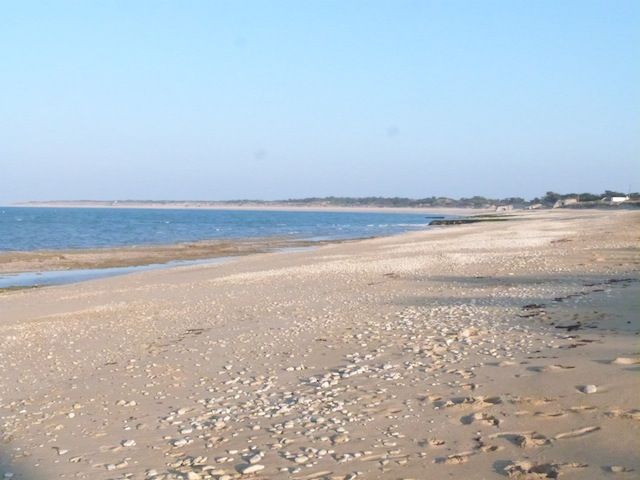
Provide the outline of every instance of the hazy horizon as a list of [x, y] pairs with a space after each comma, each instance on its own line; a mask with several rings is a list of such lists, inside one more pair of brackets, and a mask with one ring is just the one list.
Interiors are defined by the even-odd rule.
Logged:
[[199, 200], [282, 199], [326, 196], [447, 197], [535, 198], [549, 191], [568, 193], [640, 190], [640, 2], [544, 1], [533, 3], [498, 1], [249, 2], [57, 2], [53, 4], [27, 1], [4, 4], [0, 22], [1, 88], [0, 117], [0, 203], [39, 200], [109, 199]]
[[[386, 199], [399, 198], [413, 200], [417, 200], [433, 198], [447, 198], [457, 200], [484, 196], [475, 194], [470, 196], [432, 195], [426, 195], [421, 197], [389, 196], [351, 196], [347, 195], [343, 196], [314, 196], [279, 198], [270, 199], [252, 198], [208, 199], [178, 198], [65, 198], [30, 200], [24, 200], [9, 202], [4, 206], [18, 205], [30, 203], [37, 204], [42, 203], [44, 204], [58, 202], [64, 203], [101, 202], [151, 202], [149, 203], [174, 202], [230, 203], [239, 202], [284, 202], [309, 200], [314, 199], [322, 200], [332, 198], [346, 198], [353, 199], [376, 198]], [[496, 200], [514, 198], [521, 198], [526, 201], [530, 201], [536, 198], [542, 198], [548, 193], [555, 193], [563, 196], [568, 195], [580, 195], [584, 194], [603, 195], [607, 192], [614, 192], [624, 194], [636, 194], [639, 192], [618, 191], [610, 189], [604, 189], [590, 192], [584, 191], [547, 191], [530, 197], [518, 195], [510, 196], [486, 197], [489, 200]]]

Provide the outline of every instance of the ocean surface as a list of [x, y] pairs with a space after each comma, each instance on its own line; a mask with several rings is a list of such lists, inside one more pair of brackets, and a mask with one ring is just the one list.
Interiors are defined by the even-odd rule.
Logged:
[[[163, 244], [207, 240], [260, 238], [273, 237], [306, 240], [352, 239], [394, 234], [425, 228], [430, 220], [443, 217], [420, 214], [325, 212], [288, 212], [280, 211], [157, 209], [99, 208], [50, 208], [0, 207], [0, 251], [57, 250]], [[221, 263], [229, 260], [228, 257], [196, 260], [179, 260], [158, 264], [123, 267], [45, 271], [0, 274], [0, 289], [66, 284], [160, 268], [207, 263]]]
[[177, 209], [79, 208], [0, 207], [0, 251], [25, 251], [59, 249], [74, 249], [175, 243], [204, 240], [271, 237], [280, 237], [305, 240], [351, 239], [387, 235], [425, 228], [431, 219], [442, 217], [423, 214], [351, 212], [303, 212], [231, 210]]

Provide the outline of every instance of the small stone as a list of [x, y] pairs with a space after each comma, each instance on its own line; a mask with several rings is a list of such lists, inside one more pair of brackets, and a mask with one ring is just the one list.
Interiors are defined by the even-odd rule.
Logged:
[[250, 465], [242, 467], [240, 471], [241, 474], [244, 475], [255, 473], [260, 471], [264, 469], [264, 465], [258, 464], [252, 464], [254, 465]]
[[625, 473], [631, 472], [635, 471], [631, 468], [623, 467], [624, 466], [613, 465], [615, 466], [610, 466], [609, 469], [612, 473]]
[[121, 445], [124, 447], [132, 447], [136, 445], [136, 441], [132, 439], [130, 439], [122, 442]]
[[586, 394], [592, 394], [597, 392], [597, 388], [596, 385], [590, 384], [582, 387], [582, 392]]
[[345, 434], [338, 434], [331, 437], [331, 439], [333, 444], [341, 444], [346, 443], [349, 441], [349, 437]]

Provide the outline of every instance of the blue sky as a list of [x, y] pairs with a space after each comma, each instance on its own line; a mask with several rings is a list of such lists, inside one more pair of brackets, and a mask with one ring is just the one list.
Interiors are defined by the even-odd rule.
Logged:
[[79, 1], [35, 2], [14, 0], [0, 3], [0, 202], [34, 199], [272, 199], [323, 195], [446, 196], [522, 196], [530, 198], [548, 191], [640, 190], [640, 1], [291, 1]]

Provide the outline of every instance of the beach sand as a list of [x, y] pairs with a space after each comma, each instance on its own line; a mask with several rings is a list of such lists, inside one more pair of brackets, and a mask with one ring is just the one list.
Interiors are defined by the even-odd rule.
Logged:
[[523, 213], [512, 221], [454, 226], [390, 237], [323, 246], [312, 251], [247, 255], [221, 265], [178, 267], [70, 285], [0, 293], [0, 477], [22, 479], [216, 478], [373, 479], [468, 478], [472, 479], [637, 478], [640, 471], [640, 353], [638, 343], [640, 300], [640, 211], [547, 211]]

